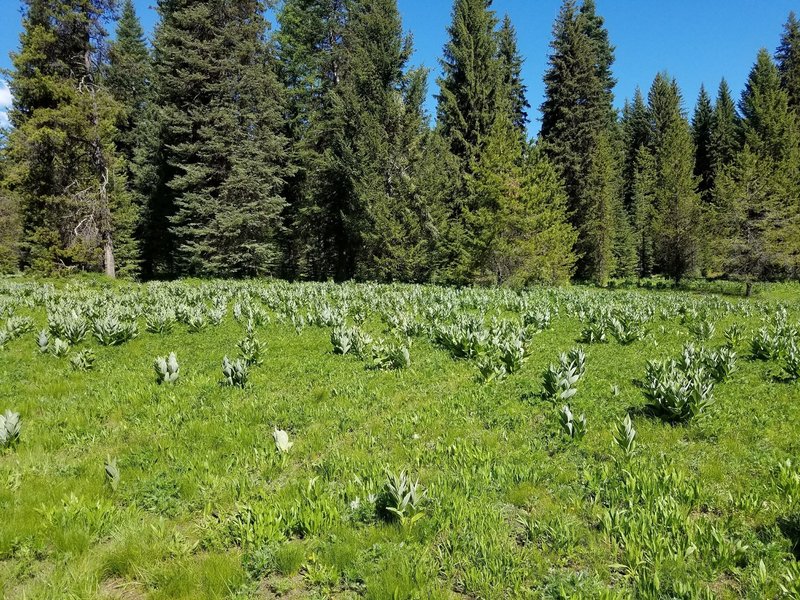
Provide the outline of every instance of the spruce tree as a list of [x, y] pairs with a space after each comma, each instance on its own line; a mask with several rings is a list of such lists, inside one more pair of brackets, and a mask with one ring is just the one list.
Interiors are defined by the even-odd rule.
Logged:
[[695, 174], [699, 179], [699, 191], [703, 200], [708, 201], [712, 192], [714, 176], [713, 177], [712, 154], [713, 150], [711, 138], [713, 127], [714, 110], [711, 103], [711, 99], [703, 85], [701, 85], [692, 121], [692, 130], [695, 147]]
[[281, 79], [287, 90], [287, 126], [293, 160], [298, 165], [297, 173], [289, 179], [287, 189], [287, 227], [291, 230], [286, 245], [288, 249], [285, 271], [291, 276], [315, 279], [344, 279], [352, 274], [353, 258], [348, 256], [349, 241], [343, 220], [351, 192], [347, 186], [347, 179], [339, 168], [340, 149], [334, 145], [342, 126], [335, 93], [342, 82], [345, 54], [343, 38], [348, 19], [348, 3], [344, 0], [284, 0], [277, 15], [280, 27], [276, 35]]
[[778, 67], [780, 73], [782, 86], [788, 96], [790, 106], [795, 113], [800, 113], [800, 23], [792, 10], [788, 17], [776, 56]]
[[498, 46], [501, 74], [501, 82], [511, 114], [512, 124], [524, 135], [529, 121], [528, 112], [530, 105], [526, 97], [527, 89], [522, 79], [522, 70], [523, 60], [518, 51], [517, 33], [510, 18], [506, 13], [498, 33]]
[[623, 168], [624, 204], [627, 210], [632, 214], [634, 181], [637, 170], [637, 157], [640, 149], [648, 145], [650, 141], [650, 120], [647, 106], [640, 88], [636, 87], [633, 102], [626, 102], [622, 115], [621, 128], [622, 141], [624, 146], [624, 164]]
[[767, 277], [780, 277], [796, 273], [800, 260], [800, 204], [798, 200], [798, 183], [799, 179], [797, 125], [795, 114], [789, 107], [788, 93], [781, 87], [778, 69], [767, 52], [762, 49], [750, 74], [740, 105], [743, 116], [745, 146], [733, 164], [724, 170], [716, 190], [722, 232], [720, 236], [727, 244], [722, 262], [727, 272], [745, 280], [748, 294], [753, 281]]
[[174, 265], [164, 264], [181, 274], [224, 276], [248, 276], [275, 273], [280, 257], [278, 239], [282, 226], [281, 212], [286, 204], [282, 195], [284, 181], [291, 171], [287, 164], [286, 138], [279, 132], [283, 116], [283, 91], [273, 71], [273, 62], [264, 39], [266, 27], [261, 0], [160, 0], [158, 7], [161, 19], [155, 38], [155, 72], [163, 153], [159, 170], [161, 181], [152, 202], [160, 206], [150, 212], [167, 220], [160, 225], [167, 228], [174, 248]]
[[[548, 71], [545, 76], [545, 100], [542, 106], [542, 128], [541, 133], [544, 149], [561, 171], [566, 187], [573, 224], [580, 233], [578, 277], [605, 281], [607, 275], [602, 272], [594, 273], [594, 269], [606, 262], [593, 260], [589, 256], [601, 256], [605, 250], [601, 248], [592, 248], [593, 240], [588, 238], [590, 215], [601, 212], [602, 207], [593, 207], [591, 202], [602, 202], [607, 184], [597, 177], [590, 178], [588, 174], [598, 167], [592, 164], [600, 139], [615, 140], [615, 113], [612, 105], [614, 81], [610, 71], [613, 60], [613, 51], [601, 18], [596, 15], [593, 2], [586, 2], [579, 8], [574, 0], [565, 0], [555, 24]], [[615, 158], [614, 163], [619, 168], [620, 163]]]
[[655, 164], [655, 185], [653, 190], [654, 212], [654, 249], [656, 269], [677, 282], [697, 268], [702, 251], [702, 222], [694, 163], [694, 147], [690, 126], [682, 110], [681, 94], [675, 81], [664, 74], [658, 74], [649, 93], [649, 103], [653, 134], [651, 146]]
[[104, 270], [108, 276], [135, 271], [137, 258], [132, 236], [136, 216], [125, 188], [124, 174], [114, 146], [119, 108], [104, 84], [102, 76], [106, 46], [106, 33], [102, 25], [112, 15], [112, 0], [80, 0], [72, 2], [47, 2], [43, 0], [25, 0], [20, 51], [12, 55], [13, 69], [8, 73], [14, 101], [9, 117], [13, 128], [8, 141], [10, 165], [7, 175], [8, 189], [19, 198], [25, 237], [24, 264], [45, 272], [61, 269]]
[[642, 146], [637, 150], [634, 165], [634, 170], [632, 190], [632, 206], [631, 214], [633, 235], [637, 258], [637, 273], [640, 278], [651, 276], [654, 272], [655, 260], [655, 207], [657, 176], [655, 158], [648, 146]]
[[335, 92], [336, 108], [343, 126], [335, 139], [339, 169], [344, 175], [349, 198], [342, 216], [349, 247], [344, 256], [354, 262], [344, 265], [346, 277], [374, 280], [419, 280], [429, 275], [429, 264], [436, 261], [430, 253], [433, 233], [442, 228], [444, 207], [421, 195], [418, 183], [424, 160], [430, 159], [425, 152], [427, 121], [422, 106], [426, 92], [427, 72], [407, 67], [413, 49], [410, 36], [404, 35], [396, 0], [360, 0], [352, 5], [343, 37], [345, 48], [341, 81]]
[[497, 22], [494, 11], [490, 10], [491, 0], [455, 0], [452, 16], [452, 22], [448, 29], [449, 39], [444, 49], [444, 56], [441, 61], [443, 76], [437, 81], [440, 89], [437, 99], [437, 124], [443, 136], [449, 141], [453, 154], [462, 160], [466, 168], [479, 158], [481, 146], [491, 131], [499, 106], [503, 104], [501, 80], [502, 72], [498, 58], [498, 48], [495, 30]]
[[536, 147], [523, 145], [520, 133], [506, 113], [500, 113], [486, 141], [485, 151], [471, 170], [468, 185], [473, 202], [467, 218], [474, 282], [520, 286], [536, 283], [554, 284], [569, 281], [576, 260], [572, 249], [578, 237], [566, 218], [566, 197], [556, 171], [545, 155]]
[[737, 112], [736, 107], [727, 82], [723, 79], [720, 84], [713, 115], [710, 145], [710, 159], [712, 176], [714, 180], [724, 167], [732, 163], [742, 146], [742, 135], [740, 119]]

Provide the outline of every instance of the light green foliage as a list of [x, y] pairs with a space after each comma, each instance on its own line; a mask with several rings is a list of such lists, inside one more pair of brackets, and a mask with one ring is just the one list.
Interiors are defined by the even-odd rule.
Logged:
[[0, 417], [0, 449], [14, 445], [19, 441], [21, 430], [21, 422], [20, 415], [7, 409]]
[[108, 457], [104, 465], [105, 479], [107, 486], [114, 492], [116, 492], [119, 486], [120, 480], [120, 472], [118, 467], [116, 458], [112, 459]]
[[[800, 491], [794, 433], [800, 425], [800, 388], [783, 369], [791, 342], [781, 342], [773, 359], [745, 360], [750, 340], [762, 326], [773, 337], [789, 340], [800, 318], [797, 285], [763, 284], [755, 297], [588, 287], [506, 288], [239, 281], [108, 283], [89, 278], [53, 282], [14, 278], [0, 281], [1, 329], [9, 316], [32, 319], [32, 332], [8, 340], [0, 362], [0, 394], [24, 419], [20, 443], [0, 449], [0, 554], [0, 587], [8, 598], [96, 597], [110, 590], [138, 590], [153, 597], [256, 598], [263, 594], [309, 596], [529, 598], [778, 598], [797, 586], [792, 551]], [[50, 316], [74, 311], [90, 324], [112, 312], [123, 322], [139, 322], [142, 334], [120, 345], [75, 344], [68, 360], [93, 347], [96, 368], [86, 372], [38, 351], [35, 332], [47, 327]], [[670, 378], [713, 386], [713, 405], [701, 406], [700, 418], [677, 419], [697, 408], [668, 400], [655, 416], [640, 386], [650, 360], [675, 364]], [[340, 355], [332, 353], [331, 333], [343, 326], [353, 339], [367, 337], [410, 348], [412, 364], [400, 369], [371, 369], [373, 341]], [[219, 356], [227, 351], [233, 380], [241, 338], [252, 335], [269, 343], [269, 358], [261, 368], [250, 368], [244, 388], [221, 386]], [[159, 306], [183, 316], [202, 310], [207, 326], [193, 334], [183, 322], [166, 331], [145, 331], [144, 322]], [[178, 385], [154, 385], [150, 363], [175, 348], [181, 363]], [[542, 398], [542, 374], [550, 363], [560, 379], [571, 379], [569, 399]], [[628, 346], [613, 339], [613, 319], [640, 322], [648, 334]], [[609, 344], [578, 345], [580, 333], [593, 323], [606, 329]], [[697, 341], [688, 327], [712, 320], [716, 329], [710, 340]], [[722, 334], [738, 324], [738, 340], [731, 348]], [[475, 381], [484, 366], [491, 382]], [[59, 337], [48, 330], [49, 346]]]
[[161, 357], [162, 356], [156, 358], [153, 365], [155, 370], [157, 383], [162, 384], [162, 383], [169, 384], [175, 383], [179, 377], [180, 369], [175, 353], [171, 352], [167, 358]]
[[561, 409], [559, 413], [559, 421], [562, 429], [572, 440], [581, 440], [584, 436], [587, 430], [587, 425], [586, 418], [583, 414], [576, 418], [573, 414], [569, 406], [565, 405]]
[[96, 356], [94, 352], [91, 348], [86, 348], [74, 354], [70, 360], [70, 363], [73, 369], [77, 371], [91, 371], [94, 367]]
[[222, 362], [223, 385], [244, 388], [247, 384], [249, 376], [249, 368], [247, 363], [243, 359], [238, 359], [232, 363], [226, 355]]

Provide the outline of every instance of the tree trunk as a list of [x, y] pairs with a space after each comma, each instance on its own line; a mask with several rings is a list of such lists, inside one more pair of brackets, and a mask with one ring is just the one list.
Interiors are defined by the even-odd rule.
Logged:
[[752, 296], [752, 292], [753, 284], [751, 281], [747, 281], [746, 284], [746, 291], [745, 295], [748, 299]]
[[113, 240], [111, 234], [106, 234], [104, 238], [105, 274], [110, 278], [114, 279], [116, 276], [115, 260], [113, 246]]

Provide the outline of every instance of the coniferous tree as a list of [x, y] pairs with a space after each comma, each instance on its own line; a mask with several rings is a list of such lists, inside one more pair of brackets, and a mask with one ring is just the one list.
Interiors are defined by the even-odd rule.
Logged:
[[624, 189], [624, 204], [629, 213], [633, 215], [634, 180], [638, 169], [637, 160], [640, 148], [648, 146], [650, 139], [650, 120], [647, 106], [640, 88], [636, 87], [633, 102], [626, 102], [622, 115], [621, 132], [624, 149], [623, 181]]
[[798, 147], [796, 118], [789, 106], [788, 93], [781, 88], [779, 71], [766, 50], [762, 49], [750, 74], [740, 105], [743, 116], [745, 146], [735, 161], [722, 171], [716, 192], [722, 231], [720, 237], [725, 243], [722, 263], [727, 272], [745, 280], [749, 295], [753, 281], [769, 276], [783, 276], [797, 271], [800, 255], [800, 205], [798, 201]]
[[167, 218], [160, 226], [166, 227], [174, 249], [174, 271], [184, 274], [238, 276], [274, 273], [279, 262], [278, 237], [282, 228], [281, 213], [285, 204], [282, 193], [285, 178], [291, 171], [287, 164], [286, 139], [281, 135], [283, 91], [273, 71], [272, 59], [265, 41], [264, 4], [259, 0], [160, 0], [158, 7], [162, 19], [155, 37], [155, 72], [163, 153], [159, 170], [161, 181], [152, 202], [162, 205], [150, 213]]
[[0, 274], [14, 273], [20, 269], [20, 254], [23, 237], [22, 223], [18, 198], [6, 188], [5, 183], [6, 179], [5, 174], [7, 160], [5, 156], [0, 155], [0, 223], [4, 224], [0, 229]]
[[570, 280], [575, 260], [573, 249], [578, 235], [566, 219], [566, 200], [562, 184], [548, 158], [535, 146], [524, 146], [520, 133], [507, 114], [501, 112], [494, 124], [478, 162], [472, 167], [468, 182], [472, 204], [467, 218], [474, 280], [486, 283], [520, 286], [532, 283], [562, 283]]
[[777, 53], [776, 58], [783, 88], [788, 95], [789, 105], [796, 113], [800, 113], [800, 23], [792, 10], [788, 17]]
[[440, 90], [437, 99], [437, 124], [443, 136], [449, 141], [453, 154], [463, 161], [465, 172], [479, 157], [481, 147], [492, 129], [499, 105], [505, 106], [502, 96], [502, 72], [498, 58], [498, 47], [495, 29], [497, 22], [494, 11], [490, 10], [491, 0], [455, 0], [451, 24], [448, 29], [449, 40], [445, 47], [442, 61], [443, 75], [438, 81]]
[[742, 147], [742, 136], [740, 119], [737, 112], [736, 106], [727, 83], [724, 78], [720, 84], [718, 93], [714, 108], [710, 140], [710, 163], [713, 183], [718, 175], [724, 167], [732, 162]]
[[435, 262], [435, 257], [430, 255], [434, 236], [444, 225], [443, 206], [421, 195], [417, 182], [426, 159], [425, 149], [427, 122], [422, 106], [426, 90], [426, 71], [418, 69], [409, 70], [407, 64], [412, 52], [411, 38], [404, 35], [396, 0], [360, 0], [352, 5], [343, 38], [347, 51], [344, 56], [341, 82], [335, 91], [336, 105], [343, 127], [335, 141], [339, 154], [340, 171], [345, 174], [350, 197], [342, 219], [348, 238], [348, 250], [344, 257], [352, 257], [352, 264], [345, 265], [347, 276], [362, 279], [397, 280], [419, 280], [430, 274], [428, 264]]
[[[605, 250], [591, 247], [594, 241], [588, 238], [590, 215], [602, 212], [602, 207], [593, 207], [592, 202], [601, 202], [606, 193], [606, 183], [597, 177], [589, 177], [599, 141], [603, 139], [615, 140], [615, 113], [612, 105], [614, 81], [610, 71], [613, 60], [613, 51], [601, 18], [596, 15], [593, 2], [584, 2], [579, 9], [575, 0], [565, 0], [555, 24], [549, 68], [545, 76], [546, 97], [542, 107], [542, 137], [544, 148], [554, 163], [560, 167], [566, 187], [573, 224], [579, 233], [578, 252], [579, 256], [578, 275], [583, 278], [604, 280], [608, 277], [604, 272], [594, 273], [593, 269], [608, 264], [604, 261], [591, 260], [591, 256], [602, 256]], [[620, 162], [614, 159], [615, 168], [620, 168]]]
[[655, 166], [655, 183], [653, 191], [654, 213], [654, 262], [659, 271], [677, 282], [698, 267], [702, 240], [702, 224], [694, 162], [694, 147], [690, 126], [683, 112], [681, 96], [676, 81], [660, 73], [655, 79], [649, 94], [649, 105], [652, 122], [652, 134], [651, 145]]
[[498, 33], [498, 46], [501, 74], [501, 84], [504, 90], [511, 113], [513, 125], [524, 135], [529, 120], [528, 113], [530, 106], [526, 97], [527, 89], [522, 79], [522, 70], [523, 60], [519, 53], [516, 31], [509, 16], [505, 15]]
[[287, 185], [287, 226], [290, 230], [286, 270], [289, 275], [314, 279], [347, 278], [346, 255], [348, 240], [342, 218], [345, 213], [349, 195], [346, 179], [339, 169], [339, 150], [333, 145], [343, 125], [340, 121], [334, 92], [341, 85], [345, 56], [343, 37], [348, 17], [348, 2], [344, 0], [284, 0], [277, 16], [280, 26], [276, 35], [282, 80], [288, 92], [287, 121], [293, 159], [299, 168]]
[[10, 163], [7, 178], [9, 189], [19, 198], [25, 237], [25, 264], [47, 272], [62, 268], [95, 270], [102, 268], [110, 277], [136, 271], [136, 249], [132, 236], [136, 216], [125, 188], [124, 175], [114, 145], [119, 106], [110, 95], [102, 79], [106, 46], [104, 24], [110, 17], [114, 4], [112, 0], [79, 0], [75, 2], [47, 2], [43, 0], [25, 0], [20, 52], [12, 55], [13, 68], [9, 74], [14, 103], [9, 115], [13, 128], [8, 141]]
[[703, 84], [701, 86], [692, 121], [692, 130], [695, 147], [695, 174], [699, 179], [699, 191], [703, 200], [709, 201], [713, 187], [713, 177], [712, 154], [713, 150], [711, 137], [713, 129], [714, 112], [710, 98]]
[[637, 273], [639, 277], [648, 277], [653, 274], [655, 263], [655, 203], [657, 176], [655, 158], [647, 145], [639, 147], [635, 158], [632, 191], [632, 207], [631, 214], [633, 235], [637, 258]]

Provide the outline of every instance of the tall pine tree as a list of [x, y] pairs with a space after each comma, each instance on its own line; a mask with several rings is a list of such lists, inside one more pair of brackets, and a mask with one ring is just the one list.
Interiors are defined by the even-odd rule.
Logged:
[[526, 96], [527, 88], [522, 79], [522, 70], [523, 60], [519, 53], [516, 30], [510, 18], [506, 13], [498, 32], [498, 46], [501, 74], [501, 83], [511, 114], [512, 123], [517, 130], [524, 135], [529, 121], [528, 114], [530, 107]]
[[712, 135], [714, 114], [711, 99], [706, 90], [704, 85], [701, 85], [692, 121], [692, 131], [695, 147], [695, 174], [699, 179], [699, 191], [703, 200], [709, 201], [713, 187], [713, 177], [712, 154], [713, 150], [711, 137]]
[[48, 2], [44, 0], [25, 0], [20, 52], [12, 55], [13, 68], [9, 74], [14, 103], [9, 115], [13, 129], [7, 142], [11, 165], [6, 176], [9, 188], [20, 200], [25, 239], [24, 252], [26, 265], [48, 272], [64, 268], [96, 270], [103, 269], [108, 276], [136, 270], [136, 249], [132, 237], [136, 216], [125, 188], [124, 175], [114, 145], [120, 108], [108, 92], [102, 77], [106, 47], [105, 23], [112, 16], [112, 0], [79, 0], [71, 2]]
[[159, 205], [150, 214], [161, 215], [174, 251], [174, 264], [167, 259], [164, 266], [182, 274], [225, 276], [248, 276], [274, 273], [279, 265], [284, 181], [291, 171], [287, 164], [286, 139], [279, 132], [283, 119], [283, 91], [273, 71], [273, 61], [264, 38], [267, 24], [263, 16], [264, 6], [260, 0], [160, 0], [158, 7], [161, 19], [155, 38], [156, 105], [160, 107], [161, 148], [160, 185], [152, 201]]
[[[599, 168], [595, 158], [600, 140], [615, 141], [615, 113], [612, 105], [614, 81], [611, 75], [613, 50], [608, 41], [608, 35], [592, 1], [585, 1], [579, 8], [574, 0], [565, 0], [555, 24], [548, 71], [545, 75], [545, 100], [542, 106], [542, 125], [541, 134], [544, 148], [554, 163], [559, 166], [565, 182], [573, 224], [580, 234], [578, 245], [579, 260], [578, 275], [584, 279], [607, 280], [605, 266], [610, 263], [590, 258], [605, 255], [606, 249], [593, 246], [601, 239], [606, 240], [605, 236], [590, 236], [592, 215], [604, 212], [603, 207], [592, 204], [604, 202], [609, 183], [601, 177], [589, 175]], [[616, 148], [611, 148], [608, 153], [615, 156], [603, 163], [620, 168]], [[611, 230], [616, 228], [609, 224]]]
[[800, 113], [800, 23], [792, 10], [788, 17], [776, 56], [777, 63], [781, 78], [782, 87], [787, 93], [790, 106], [795, 113]]
[[677, 281], [690, 274], [698, 267], [702, 248], [702, 220], [695, 174], [694, 147], [690, 126], [683, 112], [681, 95], [676, 82], [664, 74], [658, 74], [649, 92], [649, 103], [652, 131], [651, 147], [654, 160], [654, 186], [653, 191], [654, 213], [654, 261], [657, 269], [663, 274]]

